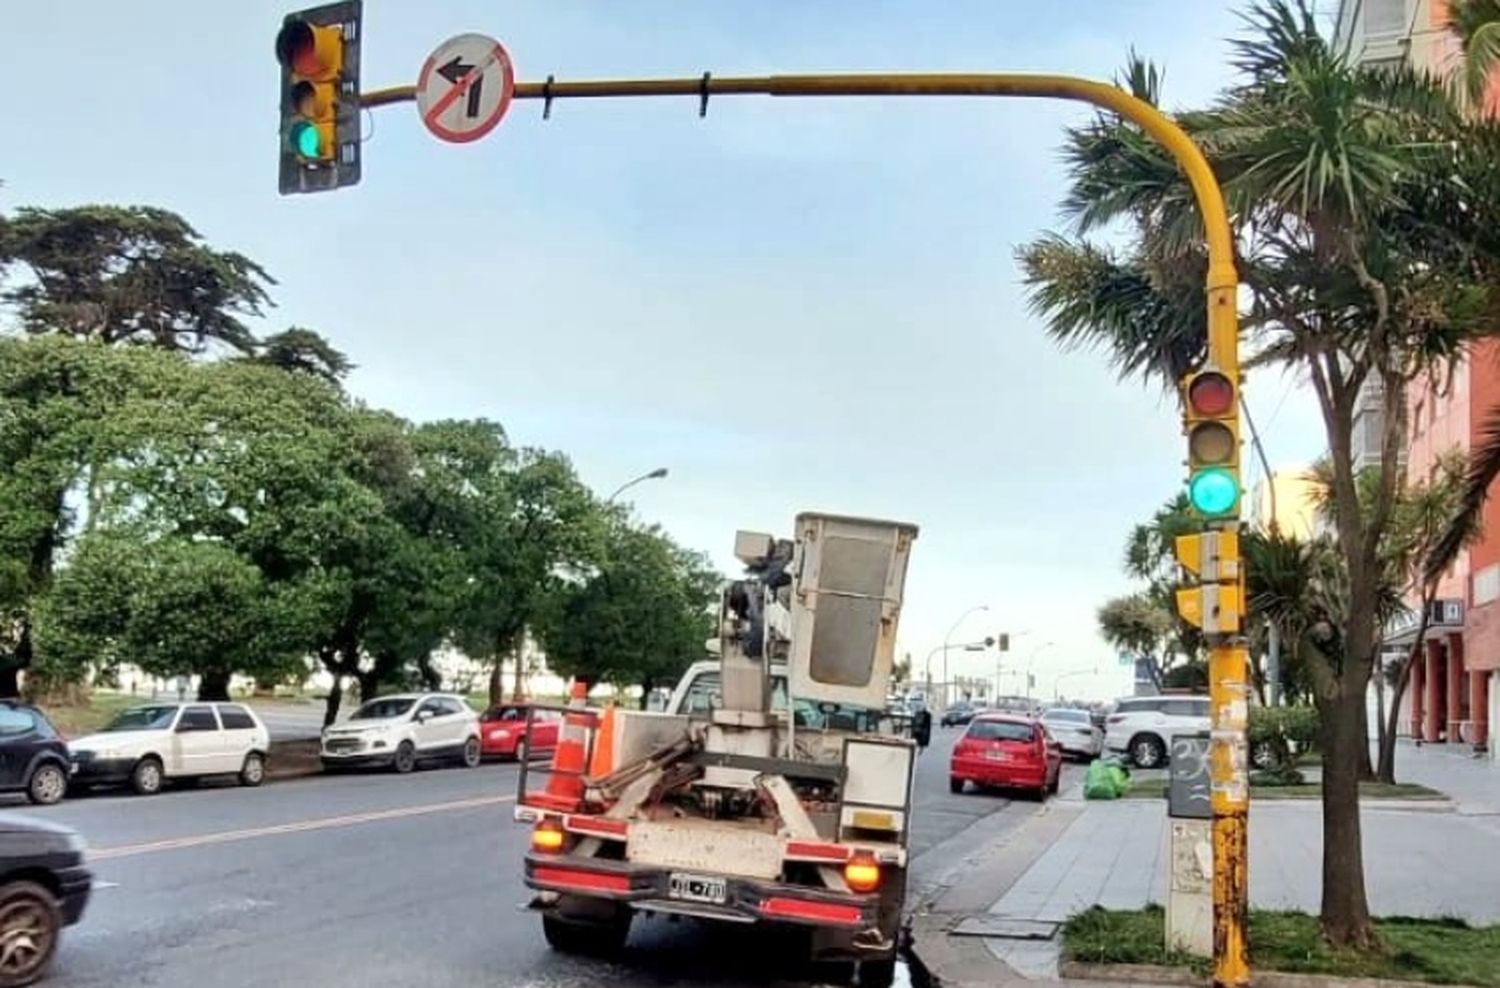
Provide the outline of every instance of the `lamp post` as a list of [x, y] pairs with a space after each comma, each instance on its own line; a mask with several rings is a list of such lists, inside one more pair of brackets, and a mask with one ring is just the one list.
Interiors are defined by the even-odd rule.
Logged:
[[1033, 663], [1037, 655], [1046, 649], [1057, 644], [1051, 640], [1038, 645], [1028, 656], [1026, 667], [1026, 699], [1030, 702], [1032, 691], [1032, 675]]
[[[982, 652], [989, 647], [991, 640], [987, 639], [983, 641], [965, 643], [960, 645], [952, 646], [946, 644], [933, 649], [929, 652], [925, 660], [925, 678], [929, 696], [932, 688], [931, 659], [940, 652], [944, 653], [946, 661], [946, 652], [952, 648], [957, 648], [969, 652]], [[945, 701], [946, 699], [946, 679], [945, 682]]]
[[1054, 679], [1054, 700], [1061, 700], [1060, 684], [1065, 679], [1081, 675], [1098, 675], [1098, 669], [1097, 665], [1092, 668], [1075, 669], [1061, 674]]
[[606, 499], [606, 503], [613, 503], [625, 490], [648, 480], [667, 478], [669, 472], [667, 467], [660, 467], [633, 479], [620, 486]]
[[963, 621], [973, 614], [980, 612], [986, 612], [990, 609], [988, 605], [975, 605], [964, 612], [958, 617], [945, 635], [943, 647], [943, 677], [945, 706], [947, 699], [949, 675], [947, 660], [947, 654], [950, 647], [951, 638]]

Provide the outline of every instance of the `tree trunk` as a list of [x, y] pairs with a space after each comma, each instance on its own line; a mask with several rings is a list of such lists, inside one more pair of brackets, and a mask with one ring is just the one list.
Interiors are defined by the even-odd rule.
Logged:
[[1376, 690], [1377, 752], [1377, 760], [1375, 768], [1375, 781], [1386, 781], [1381, 775], [1390, 734], [1386, 708], [1386, 678], [1383, 658], [1377, 662], [1372, 679]]
[[522, 701], [526, 699], [525, 679], [525, 651], [527, 632], [523, 626], [519, 633], [514, 650], [515, 667], [513, 697], [514, 701]]
[[488, 688], [488, 702], [490, 707], [495, 707], [504, 702], [503, 661], [502, 653], [497, 651], [490, 673]]
[[419, 675], [422, 681], [424, 689], [428, 691], [438, 691], [441, 687], [441, 676], [437, 669], [433, 666], [431, 652], [420, 654], [416, 662]]
[[209, 670], [201, 673], [197, 697], [198, 701], [216, 701], [221, 702], [230, 700], [229, 687], [231, 673], [227, 670]]
[[1366, 688], [1361, 694], [1358, 710], [1360, 736], [1364, 739], [1360, 750], [1359, 763], [1359, 780], [1365, 782], [1374, 781], [1376, 776], [1370, 746], [1369, 717], [1367, 697], [1368, 682]]
[[327, 697], [323, 724], [325, 728], [334, 724], [337, 718], [341, 704], [343, 689], [343, 675], [335, 672], [332, 686]]
[[1323, 771], [1322, 792], [1323, 838], [1322, 883], [1322, 927], [1325, 936], [1333, 945], [1364, 949], [1374, 946], [1374, 935], [1370, 919], [1363, 864], [1359, 794], [1359, 767], [1368, 750], [1361, 714], [1365, 701], [1362, 691], [1347, 689], [1347, 680], [1343, 678], [1330, 695], [1320, 691], [1319, 706], [1322, 717]]
[[0, 698], [11, 699], [18, 698], [20, 694], [19, 678], [21, 669], [18, 665], [8, 664], [0, 668]]
[[378, 661], [372, 669], [365, 671], [361, 671], [356, 674], [356, 679], [359, 685], [361, 704], [378, 697], [383, 679], [382, 670]]

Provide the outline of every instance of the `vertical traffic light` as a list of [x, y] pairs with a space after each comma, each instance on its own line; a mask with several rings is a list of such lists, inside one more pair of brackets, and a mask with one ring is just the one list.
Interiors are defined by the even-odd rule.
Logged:
[[1238, 413], [1237, 383], [1231, 375], [1215, 369], [1204, 369], [1188, 375], [1181, 381], [1185, 430], [1188, 441], [1188, 495], [1191, 506], [1202, 517], [1209, 520], [1229, 520], [1237, 518], [1240, 500]]
[[360, 177], [359, 57], [360, 53], [361, 0], [348, 0], [287, 14], [275, 39], [275, 53], [280, 66], [279, 189], [282, 195], [323, 191], [357, 183]]

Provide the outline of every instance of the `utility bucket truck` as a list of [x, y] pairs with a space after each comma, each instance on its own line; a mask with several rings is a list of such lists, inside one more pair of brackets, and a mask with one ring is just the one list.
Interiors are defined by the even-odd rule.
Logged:
[[709, 703], [685, 711], [679, 691], [667, 712], [585, 709], [583, 691], [575, 689], [550, 770], [523, 769], [515, 818], [533, 827], [524, 873], [550, 945], [564, 951], [603, 953], [622, 947], [636, 912], [681, 915], [714, 922], [800, 926], [809, 932], [813, 959], [856, 962], [861, 985], [884, 986], [892, 979], [902, 929], [915, 751], [905, 720], [886, 711], [899, 613], [915, 525], [804, 512], [796, 518], [793, 541], [745, 531], [736, 536], [735, 553], [747, 571], [723, 590], [719, 613], [717, 689]]

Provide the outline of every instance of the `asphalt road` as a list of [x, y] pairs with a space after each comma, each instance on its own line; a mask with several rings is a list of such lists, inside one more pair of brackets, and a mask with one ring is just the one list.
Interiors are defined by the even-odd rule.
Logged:
[[[322, 988], [369, 988], [374, 985], [561, 987], [611, 984], [622, 986], [807, 984], [819, 975], [792, 961], [784, 947], [747, 931], [714, 931], [689, 922], [639, 921], [621, 962], [606, 964], [555, 955], [544, 945], [536, 917], [519, 910], [528, 897], [517, 876], [528, 833], [511, 819], [516, 777], [514, 766], [488, 765], [475, 770], [431, 768], [403, 778], [381, 773], [316, 777], [247, 789], [207, 785], [148, 798], [102, 794], [26, 811], [75, 826], [88, 838], [99, 887], [82, 924], [67, 932], [49, 983], [59, 988], [147, 985], [159, 988], [318, 985]], [[941, 731], [919, 765], [913, 857], [931, 870], [959, 835], [993, 813], [1034, 813], [1037, 806], [990, 796], [953, 796], [947, 791], [946, 756], [956, 731]]]

